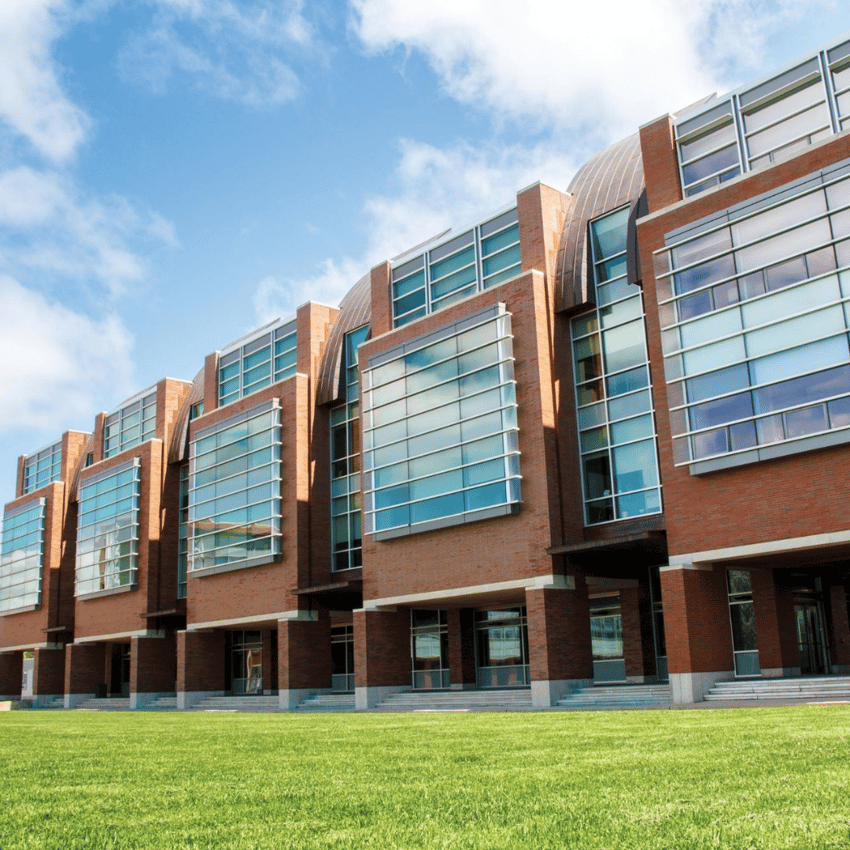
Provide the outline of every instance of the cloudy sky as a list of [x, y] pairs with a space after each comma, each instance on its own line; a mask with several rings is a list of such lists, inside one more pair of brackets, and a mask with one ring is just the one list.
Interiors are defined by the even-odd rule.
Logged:
[[732, 89], [850, 32], [847, 0], [613, 0], [592, 4], [547, 0], [85, 0], [1, 0], [0, 16], [0, 504], [13, 498], [16, 457], [55, 441], [65, 429], [91, 430], [96, 415], [167, 375], [192, 380], [207, 353], [308, 300], [334, 304], [369, 267], [449, 227], [465, 224], [509, 202], [517, 190], [539, 179], [562, 189], [586, 157], [652, 119], [712, 92]]

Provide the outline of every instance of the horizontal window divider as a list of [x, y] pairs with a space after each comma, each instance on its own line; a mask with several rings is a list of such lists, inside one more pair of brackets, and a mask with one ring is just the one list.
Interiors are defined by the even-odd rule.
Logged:
[[[778, 324], [836, 306], [840, 306], [850, 301], [850, 296], [843, 296], [842, 298], [811, 307], [799, 312], [791, 314], [753, 326], [739, 329], [733, 333], [713, 338], [697, 344], [663, 353], [665, 358], [673, 357], [692, 352], [704, 347], [710, 345], [730, 339], [743, 338], [746, 334], [765, 329]], [[850, 328], [846, 328], [830, 333], [823, 337], [818, 338], [777, 349], [758, 355], [749, 355], [742, 359], [735, 360], [721, 367], [715, 367], [704, 372], [690, 373], [679, 378], [666, 380], [667, 384], [688, 379], [734, 365], [784, 351], [789, 351], [799, 346], [825, 338], [836, 336], [850, 332]], [[680, 326], [670, 326], [664, 330], [674, 329]], [[794, 287], [786, 287], [790, 290]]]
[[[520, 429], [511, 427], [507, 429], [501, 429], [497, 431], [484, 434], [467, 441], [444, 446], [432, 450], [418, 455], [408, 456], [392, 462], [370, 467], [364, 463], [364, 473], [368, 474], [383, 469], [405, 462], [416, 460], [453, 448], [461, 448], [466, 445], [485, 439], [496, 436], [502, 436], [509, 433], [515, 433], [519, 434]], [[375, 450], [368, 450], [365, 454]], [[500, 455], [503, 457], [509, 455]]]
[[[697, 128], [677, 137], [676, 142], [686, 144], [696, 139], [714, 132], [725, 125], [733, 123], [732, 107], [730, 105], [730, 112], [725, 113]], [[717, 104], [714, 108], [722, 104]], [[678, 126], [675, 130], [678, 131]]]
[[[791, 81], [776, 89], [771, 91], [740, 109], [741, 114], [745, 117], [751, 113], [758, 111], [765, 106], [779, 102], [798, 91], [812, 86], [817, 82], [821, 82], [822, 97], [826, 97], [824, 82], [820, 70], [816, 68], [804, 76]], [[741, 96], [748, 93], [743, 92]]]
[[280, 562], [283, 554], [272, 552], [270, 553], [241, 560], [222, 564], [218, 564], [207, 567], [196, 567], [192, 566], [190, 556], [190, 563], [188, 573], [198, 578], [203, 578], [210, 575], [223, 572], [229, 572], [261, 566], [266, 566]]
[[[187, 522], [191, 525], [206, 521], [214, 521], [216, 517], [230, 512], [234, 510], [239, 510], [251, 508], [275, 500], [281, 500], [280, 496], [273, 493], [270, 497], [246, 504], [239, 505], [214, 513], [197, 516], [190, 516]], [[199, 508], [210, 504], [213, 500], [209, 500], [189, 509], [191, 510], [195, 507]], [[227, 498], [225, 496], [218, 498]]]
[[[801, 135], [784, 140], [779, 144], [760, 153], [752, 155], [748, 155], [748, 163], [752, 164], [754, 161], [781, 151], [788, 146], [796, 143], [825, 130], [831, 130], [831, 124], [824, 124], [824, 125], [809, 129]], [[769, 162], [773, 163], [776, 161], [770, 158]], [[757, 167], [761, 167], [764, 163], [760, 163]]]
[[[428, 473], [428, 474], [400, 480], [396, 482], [366, 491], [371, 494], [377, 494], [398, 487], [404, 486], [411, 483], [421, 481], [451, 472], [457, 472], [480, 464], [513, 457], [520, 457], [521, 453], [518, 449], [480, 459]], [[468, 485], [460, 489], [466, 490], [480, 485]], [[342, 494], [335, 498], [344, 498], [352, 494]], [[482, 482], [485, 483], [494, 483], [501, 479], [494, 479], [494, 482]], [[516, 475], [508, 478], [517, 478], [522, 476]], [[385, 510], [389, 508], [381, 508], [371, 510]]]
[[[686, 189], [704, 182], [716, 177], [720, 176], [726, 172], [740, 166], [740, 162], [737, 164], [727, 165], [714, 172], [704, 175], [697, 179], [689, 183], [684, 184], [683, 188]], [[730, 147], [733, 143], [728, 144], [720, 147], [721, 150], [724, 147]]]
[[[226, 534], [240, 534], [244, 537], [252, 540], [257, 539], [269, 539], [276, 538], [280, 532], [276, 529], [267, 531], [261, 535], [251, 535], [247, 532], [253, 527], [274, 525], [273, 521], [281, 519], [280, 515], [273, 515], [266, 518], [238, 524], [229, 523], [209, 530], [199, 534], [194, 534], [192, 538], [193, 544], [212, 539], [217, 535]], [[205, 549], [202, 551], [210, 551], [235, 545], [232, 541], [231, 543], [222, 543], [209, 550]]]
[[[606, 444], [594, 449], [580, 450], [580, 455], [585, 456], [595, 454], [599, 452], [606, 452], [611, 450], [617, 448], [651, 440], [655, 440], [657, 436], [654, 430], [643, 436], [620, 442], [612, 442], [609, 440]], [[619, 490], [617, 495], [620, 495]], [[648, 415], [649, 411], [647, 414], [640, 415]]]
[[[680, 160], [680, 164], [683, 169], [687, 166], [729, 147], [736, 144], [737, 139], [733, 138], [719, 141], [716, 146], [701, 152], [686, 160]], [[703, 179], [708, 179], [713, 175], [709, 175], [686, 185], [693, 185], [693, 183], [699, 183]], [[727, 169], [732, 166], [726, 166], [722, 171]], [[681, 140], [676, 141], [681, 143]]]
[[[190, 498], [191, 500], [191, 494], [207, 487], [217, 485], [227, 481], [231, 481], [235, 479], [239, 476], [243, 476], [261, 469], [278, 466], [281, 461], [276, 458], [272, 458], [271, 461], [265, 461], [261, 464], [236, 472], [224, 477], [214, 479], [207, 483], [198, 485], [191, 485], [189, 489]], [[274, 476], [266, 481], [259, 482], [255, 485], [247, 485], [252, 487], [275, 480]], [[224, 464], [230, 462], [229, 458]], [[216, 467], [210, 467], [207, 469], [213, 469]], [[206, 469], [200, 472], [206, 472]], [[242, 490], [247, 488], [238, 488]]]
[[[744, 135], [747, 140], [753, 136], [781, 125], [786, 122], [816, 107], [826, 105], [826, 96], [824, 91], [824, 97], [820, 100], [798, 108], [775, 119], [771, 122], [751, 131], [744, 130]], [[814, 130], [810, 130], [801, 136], [809, 135], [813, 132], [830, 127], [828, 123]], [[748, 107], [747, 112], [743, 114], [745, 118], [756, 111]]]
[[590, 504], [597, 503], [604, 500], [619, 498], [623, 496], [633, 495], [639, 493], [653, 492], [660, 490], [660, 484], [656, 484], [645, 487], [637, 488], [630, 490], [611, 492], [606, 495], [583, 500], [585, 504]]
[[[586, 404], [579, 407], [577, 405], [577, 410], [586, 410], [598, 404], [610, 402], [615, 399], [622, 399], [643, 392], [648, 389], [651, 389], [653, 383], [649, 382], [647, 385], [631, 391], [617, 395], [603, 398], [597, 401]], [[645, 361], [618, 373], [611, 373], [615, 375], [621, 374], [625, 371], [642, 366], [649, 366]], [[593, 380], [604, 380], [611, 376], [605, 375]], [[586, 382], [578, 386], [584, 386], [587, 382]], [[624, 418], [632, 418], [630, 416]], [[588, 426], [592, 428], [596, 426]]]
[[[507, 363], [514, 363], [514, 358], [506, 358], [489, 363], [479, 368], [428, 386], [387, 402], [369, 407], [365, 411], [374, 420], [374, 412], [400, 401], [410, 399], [439, 387], [443, 387], [491, 368]], [[512, 378], [471, 394], [463, 396], [458, 395], [453, 401], [459, 401], [479, 395], [484, 392], [504, 387], [517, 385], [517, 381]], [[408, 414], [398, 418], [389, 420], [379, 425], [364, 425], [363, 432], [372, 431], [392, 423], [428, 412], [432, 407], [418, 413]]]
[[[468, 269], [474, 269], [476, 265], [474, 260], [464, 265], [459, 267], [436, 278], [432, 277], [429, 279], [432, 286], [437, 283], [451, 277], [452, 276]], [[455, 255], [450, 255], [447, 257], [435, 262], [441, 262], [445, 259], [447, 259]]]
[[[455, 525], [460, 523], [451, 523], [451, 521], [458, 517], [467, 517], [479, 513], [490, 511], [494, 508], [504, 507], [515, 504], [521, 504], [521, 501], [510, 501], [500, 502], [496, 504], [463, 511], [453, 514], [442, 515], [439, 517], [431, 519], [421, 520], [414, 523], [407, 523], [390, 527], [368, 531], [364, 527], [363, 535], [381, 535], [398, 529], [413, 528], [423, 525], [427, 525], [436, 522], [448, 525]], [[515, 479], [504, 479], [507, 480], [520, 480], [521, 476]], [[438, 498], [443, 495], [449, 494], [441, 494], [432, 498]], [[497, 481], [487, 483], [501, 483]], [[382, 510], [388, 510], [392, 508], [379, 509]]]
[[[364, 437], [369, 434], [400, 421], [405, 421], [418, 416], [435, 411], [453, 404], [480, 396], [488, 392], [510, 386], [516, 386], [516, 381], [512, 379], [486, 388], [467, 395], [457, 397], [441, 404], [414, 414], [408, 414], [397, 419], [390, 420], [379, 425], [363, 426], [362, 430]], [[406, 435], [389, 442], [382, 443], [376, 448], [382, 448], [412, 437], [417, 437], [449, 426], [471, 420], [495, 411], [498, 408], [492, 408], [480, 413], [452, 422], [440, 424], [428, 430]], [[368, 411], [371, 413], [387, 405], [382, 405], [378, 407], [372, 408]], [[403, 398], [409, 398], [419, 393], [415, 393]], [[502, 405], [498, 409], [503, 410], [507, 405]], [[507, 406], [513, 406], [512, 402]], [[374, 450], [374, 446], [370, 450]]]

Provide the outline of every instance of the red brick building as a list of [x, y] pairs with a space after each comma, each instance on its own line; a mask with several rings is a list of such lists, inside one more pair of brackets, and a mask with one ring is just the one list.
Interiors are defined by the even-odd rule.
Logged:
[[178, 709], [223, 696], [268, 697], [284, 711], [319, 693], [347, 693], [358, 708], [372, 708], [398, 692], [523, 692], [534, 707], [550, 706], [593, 684], [669, 683], [673, 703], [700, 701], [718, 682], [850, 674], [850, 624], [847, 605], [850, 533], [844, 475], [850, 431], [850, 166], [850, 42], [842, 42], [738, 91], [657, 120], [586, 162], [564, 192], [538, 183], [523, 190], [501, 211], [441, 235], [370, 270], [335, 309], [308, 302], [289, 320], [275, 322], [209, 355], [194, 383], [166, 379], [96, 421], [92, 436], [68, 432], [57, 445], [20, 459], [17, 498], [6, 507], [0, 568], [0, 695], [18, 696], [24, 652], [34, 653], [33, 698], [44, 705], [61, 696], [68, 708], [93, 695], [124, 697], [137, 709], [175, 693]]

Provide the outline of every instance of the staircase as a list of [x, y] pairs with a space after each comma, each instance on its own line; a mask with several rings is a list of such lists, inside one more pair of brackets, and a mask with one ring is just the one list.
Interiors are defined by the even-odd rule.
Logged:
[[671, 705], [672, 697], [670, 686], [666, 684], [644, 684], [630, 685], [595, 686], [585, 687], [560, 699], [558, 705], [565, 708], [575, 710], [633, 709], [640, 708], [667, 708]]
[[704, 697], [705, 701], [738, 700], [804, 700], [813, 702], [850, 701], [850, 676], [831, 676], [829, 677], [804, 677], [724, 681], [716, 683]]
[[142, 710], [151, 711], [177, 711], [177, 699], [176, 694], [170, 694], [172, 695], [161, 696], [144, 706]]
[[109, 698], [90, 698], [82, 702], [76, 706], [75, 710], [82, 711], [130, 711], [130, 701], [129, 697], [111, 697]]
[[329, 694], [318, 694], [305, 700], [298, 705], [296, 711], [301, 712], [349, 712], [355, 710], [355, 698], [353, 693], [331, 693]]
[[408, 691], [392, 694], [376, 706], [376, 710], [418, 712], [433, 711], [503, 711], [531, 709], [531, 692], [527, 689], [505, 689], [507, 690], [451, 691]]
[[267, 713], [279, 711], [279, 695], [252, 695], [250, 696], [219, 696], [206, 698], [192, 707], [192, 711], [221, 712], [240, 712]]

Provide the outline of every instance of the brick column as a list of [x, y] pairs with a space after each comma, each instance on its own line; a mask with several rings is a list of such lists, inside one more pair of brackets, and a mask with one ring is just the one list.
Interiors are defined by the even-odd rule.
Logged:
[[261, 632], [262, 639], [263, 663], [263, 689], [266, 694], [279, 690], [278, 634], [277, 630], [265, 629]]
[[202, 632], [178, 631], [177, 636], [177, 709], [187, 709], [209, 696], [223, 696], [225, 691], [226, 647], [226, 632]]
[[355, 704], [358, 709], [372, 708], [391, 693], [411, 689], [410, 626], [410, 614], [408, 609], [388, 610], [360, 610], [353, 611], [355, 670]]
[[65, 673], [66, 653], [65, 648], [39, 648], [34, 650], [33, 679], [33, 698], [36, 705], [48, 702], [58, 697], [62, 697], [65, 692]]
[[688, 565], [661, 569], [661, 586], [669, 673], [674, 703], [683, 704], [702, 701], [705, 693], [718, 681], [734, 679], [734, 669], [725, 570], [708, 567]]
[[829, 624], [828, 629], [830, 654], [834, 673], [845, 675], [850, 674], [850, 622], [848, 622], [848, 611], [846, 593], [843, 584], [831, 585], [827, 590]]
[[23, 651], [17, 651], [0, 654], [0, 701], [12, 700], [17, 701], [21, 699], [22, 693], [23, 665]]
[[106, 666], [106, 652], [107, 644], [99, 643], [88, 643], [84, 644], [68, 644], [65, 649], [65, 675], [64, 692], [66, 709], [74, 708], [81, 702], [95, 695], [97, 686], [107, 687], [105, 674]]
[[130, 675], [130, 709], [141, 708], [161, 696], [169, 695], [175, 692], [177, 675], [176, 654], [176, 636], [172, 633], [162, 637], [149, 637], [137, 636], [131, 638]]
[[281, 710], [292, 710], [302, 701], [317, 692], [330, 693], [332, 689], [331, 632], [329, 612], [321, 609], [314, 620], [304, 619], [281, 620], [278, 624], [278, 663], [279, 703]]
[[799, 653], [796, 640], [792, 594], [789, 588], [776, 581], [780, 576], [777, 571], [769, 569], [751, 569], [750, 573], [754, 607], [759, 663], [762, 675], [766, 677], [777, 677], [800, 674]]
[[473, 689], [476, 685], [475, 649], [474, 636], [474, 609], [449, 609], [447, 613], [448, 625], [448, 647], [451, 688], [456, 689]]
[[587, 587], [583, 576], [568, 577], [575, 589], [549, 588], [536, 588], [526, 590], [530, 672], [532, 691], [532, 704], [537, 707], [555, 705], [568, 689], [593, 684], [593, 672], [589, 609]]
[[626, 677], [629, 682], [643, 683], [655, 676], [656, 672], [654, 642], [648, 586], [642, 584], [632, 588], [620, 589], [620, 597]]

